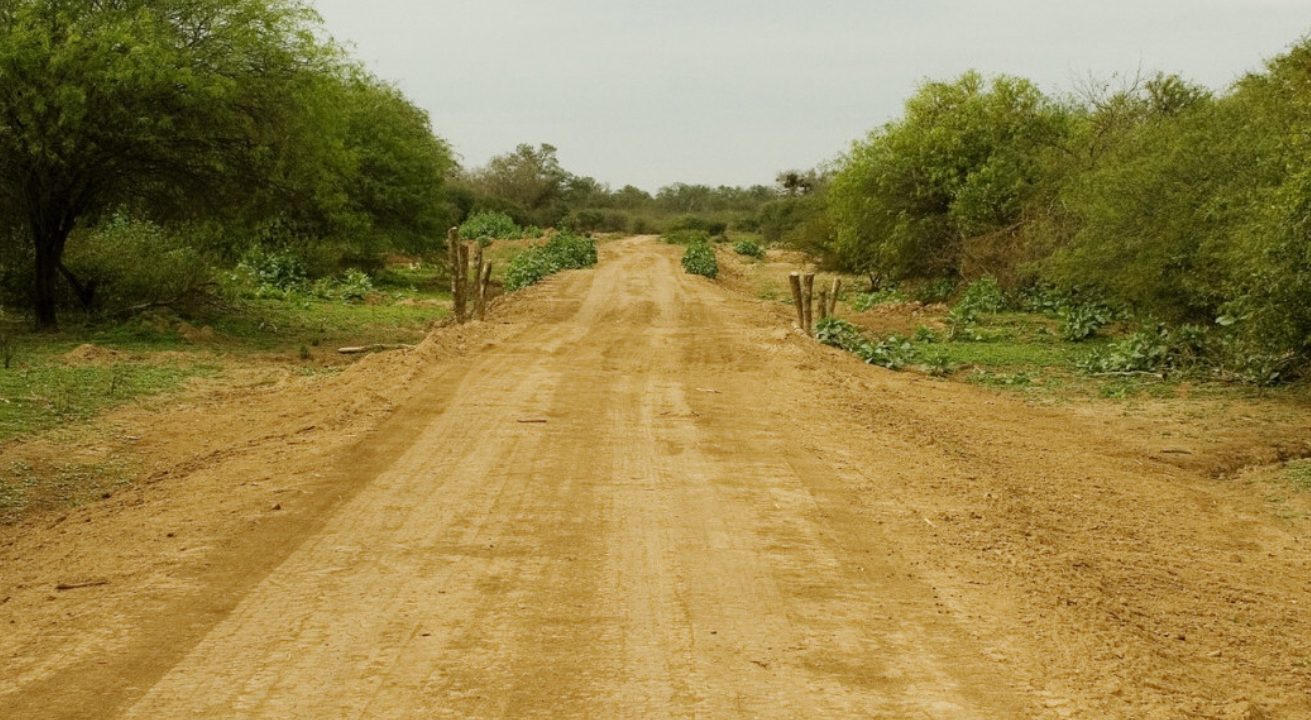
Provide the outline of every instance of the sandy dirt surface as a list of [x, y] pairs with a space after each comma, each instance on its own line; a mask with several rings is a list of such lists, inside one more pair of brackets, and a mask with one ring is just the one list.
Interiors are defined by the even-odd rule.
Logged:
[[1311, 718], [1311, 538], [1304, 515], [1273, 512], [1257, 481], [1222, 480], [1079, 412], [1029, 406], [990, 391], [881, 371], [790, 332], [783, 311], [680, 271], [677, 248], [637, 238], [603, 246], [599, 268], [557, 276], [501, 305], [489, 323], [438, 331], [417, 350], [374, 356], [337, 377], [286, 380], [162, 412], [120, 412], [87, 436], [97, 450], [153, 458], [144, 480], [101, 503], [0, 529], [0, 718], [45, 718], [1043, 718]]

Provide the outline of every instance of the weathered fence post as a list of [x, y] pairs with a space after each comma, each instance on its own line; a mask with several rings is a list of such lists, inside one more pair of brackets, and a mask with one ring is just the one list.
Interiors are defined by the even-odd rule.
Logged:
[[802, 285], [800, 273], [796, 272], [792, 272], [789, 277], [790, 284], [795, 307], [798, 315], [798, 325], [804, 333], [806, 330], [804, 301], [802, 291]]
[[803, 282], [804, 290], [803, 294], [804, 308], [804, 330], [809, 335], [813, 335], [813, 309], [814, 285], [815, 275], [812, 273], [807, 273], [803, 278]]
[[484, 256], [484, 249], [481, 242], [476, 242], [474, 246], [474, 275], [470, 284], [470, 289], [473, 294], [473, 316], [475, 320], [482, 321], [485, 316], [485, 294], [483, 290]]
[[448, 253], [448, 260], [450, 268], [451, 289], [453, 302], [452, 309], [453, 316], [456, 322], [462, 322], [461, 311], [461, 299], [463, 292], [463, 284], [459, 268], [460, 260], [460, 249], [461, 243], [458, 232], [458, 228], [452, 226], [447, 235]]
[[484, 314], [486, 310], [487, 295], [490, 285], [492, 274], [493, 264], [489, 261], [485, 266], [479, 284], [479, 294], [482, 299]]
[[819, 320], [823, 320], [829, 317], [829, 292], [827, 289], [821, 288], [820, 293], [820, 307]]
[[469, 246], [462, 241], [457, 243], [458, 253], [458, 266], [460, 294], [456, 299], [456, 314], [458, 322], [463, 323], [467, 321], [469, 317], [468, 298]]
[[836, 316], [836, 309], [839, 295], [842, 288], [842, 280], [836, 277], [833, 281], [831, 293], [829, 297], [829, 307], [827, 313], [830, 316]]

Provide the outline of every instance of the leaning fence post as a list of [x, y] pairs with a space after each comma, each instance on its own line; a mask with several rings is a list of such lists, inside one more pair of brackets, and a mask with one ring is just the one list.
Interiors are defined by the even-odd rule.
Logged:
[[803, 278], [803, 282], [804, 290], [803, 294], [804, 310], [804, 330], [809, 335], [813, 335], [813, 311], [814, 281], [815, 277], [813, 273], [807, 273]]
[[828, 316], [836, 316], [836, 312], [838, 297], [842, 288], [842, 282], [841, 278], [834, 278], [832, 286], [832, 290], [829, 299], [829, 303]]
[[798, 317], [798, 325], [804, 333], [806, 331], [804, 301], [803, 299], [801, 277], [799, 272], [792, 272], [789, 277], [790, 284], [795, 307]]

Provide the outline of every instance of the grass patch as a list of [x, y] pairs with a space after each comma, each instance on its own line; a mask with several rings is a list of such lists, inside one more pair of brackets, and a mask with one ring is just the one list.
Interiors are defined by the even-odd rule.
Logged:
[[120, 405], [140, 397], [174, 391], [192, 377], [216, 375], [219, 369], [211, 365], [161, 365], [130, 363], [117, 363], [112, 365], [83, 367], [51, 366], [0, 371], [0, 439], [8, 439], [38, 432], [66, 423], [88, 419], [104, 409]]
[[1287, 464], [1285, 470], [1285, 475], [1292, 485], [1300, 492], [1311, 493], [1311, 460], [1299, 460]]
[[0, 522], [19, 517], [23, 511], [38, 508], [79, 506], [94, 501], [109, 498], [119, 489], [132, 484], [132, 474], [125, 465], [117, 461], [98, 463], [69, 463], [55, 464], [47, 468], [37, 468], [25, 461], [16, 461], [0, 471]]

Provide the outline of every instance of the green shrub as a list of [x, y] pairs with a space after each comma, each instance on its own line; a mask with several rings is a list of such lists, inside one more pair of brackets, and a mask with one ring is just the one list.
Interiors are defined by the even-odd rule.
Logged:
[[710, 244], [712, 240], [711, 236], [704, 231], [698, 230], [676, 230], [667, 232], [662, 235], [662, 239], [665, 243], [672, 244], [686, 245], [701, 244]]
[[209, 289], [215, 279], [211, 259], [192, 245], [189, 235], [148, 222], [117, 216], [103, 225], [75, 238], [70, 244], [64, 263], [81, 282], [94, 285], [94, 308], [114, 312], [135, 306], [156, 303], [168, 303], [181, 313], [190, 304], [202, 305], [213, 294]]
[[1060, 327], [1060, 333], [1063, 339], [1070, 342], [1079, 342], [1093, 337], [1098, 331], [1112, 320], [1113, 314], [1109, 308], [1099, 303], [1088, 303], [1075, 305], [1066, 305], [1060, 309], [1058, 316], [1061, 322]]
[[306, 282], [308, 274], [305, 263], [300, 257], [288, 250], [269, 250], [257, 245], [245, 253], [238, 264], [238, 272], [247, 274], [255, 282], [257, 294], [263, 296], [300, 290]]
[[673, 232], [683, 230], [693, 230], [703, 232], [710, 236], [718, 236], [726, 232], [728, 227], [727, 223], [710, 219], [703, 216], [689, 214], [676, 217], [669, 222], [666, 228], [666, 232]]
[[835, 317], [829, 317], [820, 321], [816, 326], [816, 338], [821, 342], [851, 352], [868, 364], [874, 365], [894, 370], [900, 370], [912, 364], [918, 359], [919, 355], [912, 342], [896, 335], [890, 335], [885, 338], [873, 340], [867, 339], [856, 325]]
[[698, 242], [688, 245], [682, 259], [682, 265], [687, 273], [699, 275], [712, 279], [716, 279], [718, 272], [717, 259], [714, 250], [708, 243]]
[[476, 240], [484, 243], [494, 239], [519, 239], [523, 233], [521, 229], [510, 216], [502, 212], [490, 211], [483, 211], [473, 214], [459, 229], [459, 238], [467, 240]]
[[591, 267], [597, 263], [597, 248], [594, 240], [568, 232], [561, 232], [552, 237], [545, 245], [531, 248], [519, 254], [510, 262], [505, 275], [506, 290], [513, 291], [535, 284], [550, 275], [564, 270]]
[[756, 243], [750, 240], [739, 240], [734, 245], [734, 249], [737, 254], [757, 259], [765, 259], [765, 251]]

